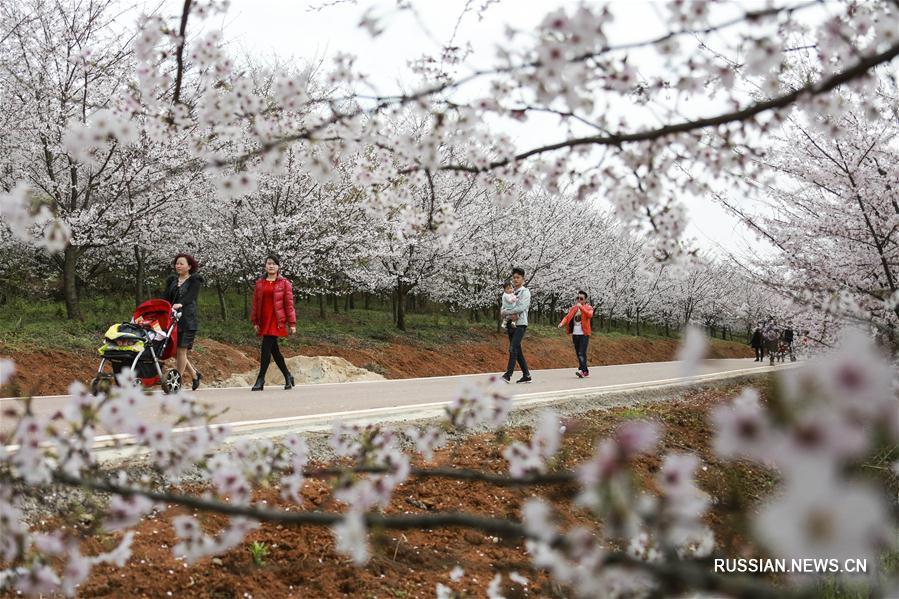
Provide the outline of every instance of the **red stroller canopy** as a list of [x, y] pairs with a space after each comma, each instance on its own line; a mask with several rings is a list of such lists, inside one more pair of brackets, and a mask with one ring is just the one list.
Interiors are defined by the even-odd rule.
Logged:
[[133, 314], [133, 319], [135, 320], [141, 317], [146, 321], [156, 320], [163, 329], [167, 330], [172, 322], [171, 305], [168, 301], [161, 299], [151, 299], [140, 304], [135, 310]]
[[151, 299], [139, 305], [135, 310], [133, 316], [133, 321], [141, 317], [146, 321], [157, 321], [160, 327], [167, 333], [171, 330], [159, 359], [163, 360], [171, 358], [175, 353], [177, 342], [177, 328], [172, 326], [174, 324], [171, 305], [168, 301], [161, 299]]

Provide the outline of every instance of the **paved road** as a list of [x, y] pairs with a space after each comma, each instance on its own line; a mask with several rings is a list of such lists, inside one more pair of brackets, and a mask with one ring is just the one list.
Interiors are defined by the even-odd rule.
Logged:
[[[471, 375], [313, 385], [300, 385], [289, 391], [277, 386], [269, 388], [262, 392], [252, 392], [247, 388], [201, 388], [196, 394], [199, 400], [213, 404], [217, 410], [228, 409], [220, 421], [230, 423], [237, 434], [250, 435], [275, 434], [289, 428], [311, 430], [328, 426], [335, 420], [371, 421], [376, 420], [400, 420], [437, 415], [464, 383], [486, 379], [490, 374]], [[588, 379], [576, 379], [573, 369], [536, 370], [532, 372], [534, 382], [527, 384], [511, 384], [507, 388], [517, 405], [526, 405], [626, 389], [652, 387], [683, 383], [693, 380], [714, 379], [763, 372], [771, 369], [750, 359], [705, 360], [695, 378], [685, 378], [679, 362], [663, 362], [594, 367]], [[64, 406], [70, 396], [38, 396], [32, 405], [36, 413], [52, 414]], [[16, 399], [0, 398], [0, 407], [5, 407]], [[6, 430], [10, 423], [0, 421], [0, 430]]]

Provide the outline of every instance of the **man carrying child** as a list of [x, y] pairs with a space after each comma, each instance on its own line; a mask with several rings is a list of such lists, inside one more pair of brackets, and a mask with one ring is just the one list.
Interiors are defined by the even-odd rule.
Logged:
[[528, 383], [532, 380], [522, 351], [521, 344], [527, 328], [527, 317], [530, 301], [530, 292], [524, 285], [524, 270], [520, 268], [512, 268], [512, 292], [517, 297], [512, 309], [506, 309], [506, 299], [504, 293], [503, 306], [501, 316], [505, 324], [509, 342], [509, 358], [506, 372], [501, 376], [506, 383], [511, 383], [511, 377], [517, 362], [522, 372], [522, 377], [515, 382], [520, 383]]

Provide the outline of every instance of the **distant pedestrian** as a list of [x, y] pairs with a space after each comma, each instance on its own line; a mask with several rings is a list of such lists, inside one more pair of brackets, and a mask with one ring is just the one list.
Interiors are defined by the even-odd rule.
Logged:
[[791, 324], [788, 324], [783, 330], [781, 334], [781, 339], [785, 348], [785, 352], [789, 354], [791, 362], [797, 361], [796, 360], [793, 343], [794, 341], [794, 331]]
[[764, 346], [761, 328], [761, 324], [760, 322], [752, 334], [750, 341], [750, 345], [755, 351], [755, 362], [762, 362], [764, 358]]
[[776, 326], [773, 315], [769, 317], [762, 326], [762, 334], [764, 345], [769, 357], [770, 365], [774, 365], [775, 359], [777, 355], [779, 344], [780, 332]]
[[514, 328], [516, 325], [517, 316], [513, 313], [518, 303], [518, 297], [515, 293], [511, 280], [506, 280], [503, 285], [502, 303], [501, 310], [511, 314], [510, 316], [503, 318], [501, 326], [503, 328]]
[[272, 358], [285, 378], [285, 389], [291, 389], [294, 385], [294, 380], [279, 349], [278, 338], [288, 336], [288, 327], [291, 334], [296, 333], [296, 316], [291, 282], [280, 274], [280, 260], [275, 256], [271, 255], [266, 258], [265, 267], [265, 276], [257, 280], [254, 291], [251, 318], [257, 336], [262, 337], [260, 367], [257, 379], [251, 390], [260, 392], [264, 387], [266, 372]]
[[175, 256], [172, 263], [175, 273], [167, 278], [163, 294], [163, 298], [171, 304], [173, 309], [181, 313], [177, 328], [176, 369], [182, 376], [187, 373], [191, 373], [192, 381], [192, 391], [199, 387], [202, 376], [189, 360], [189, 353], [193, 346], [198, 328], [198, 313], [197, 302], [200, 290], [204, 282], [202, 277], [198, 274], [199, 264], [197, 260], [189, 254], [182, 253]]
[[504, 320], [509, 318], [514, 317], [515, 326], [506, 328], [509, 341], [509, 357], [506, 372], [501, 376], [506, 383], [511, 383], [511, 378], [517, 362], [522, 372], [522, 377], [515, 382], [520, 383], [528, 383], [532, 381], [522, 349], [522, 341], [527, 329], [528, 322], [527, 317], [531, 296], [529, 291], [524, 285], [525, 270], [519, 268], [513, 268], [511, 277], [514, 291], [517, 301], [514, 310], [501, 310], [501, 316]]
[[567, 325], [567, 333], [571, 335], [579, 366], [575, 374], [580, 378], [589, 377], [589, 370], [587, 362], [587, 353], [591, 330], [591, 321], [594, 310], [588, 303], [588, 297], [586, 291], [580, 290], [577, 294], [576, 302], [559, 324], [559, 328]]

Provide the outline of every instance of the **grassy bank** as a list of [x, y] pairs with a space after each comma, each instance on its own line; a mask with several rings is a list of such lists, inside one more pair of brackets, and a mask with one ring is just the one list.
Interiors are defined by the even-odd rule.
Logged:
[[[407, 331], [400, 331], [394, 325], [390, 305], [378, 306], [368, 310], [359, 308], [334, 313], [332, 305], [327, 305], [323, 319], [316, 299], [312, 302], [302, 301], [296, 303], [299, 335], [285, 341], [287, 346], [296, 348], [311, 345], [377, 345], [385, 343], [402, 343], [434, 348], [454, 344], [479, 341], [496, 331], [496, 324], [488, 319], [473, 323], [466, 314], [432, 310], [428, 313], [407, 313]], [[130, 298], [103, 297], [82, 300], [84, 320], [66, 320], [63, 302], [33, 301], [19, 298], [10, 300], [0, 312], [0, 341], [7, 352], [24, 352], [47, 349], [74, 350], [95, 350], [102, 334], [111, 324], [129, 320], [134, 306]], [[200, 337], [239, 346], [256, 345], [253, 327], [244, 316], [243, 296], [229, 293], [225, 299], [226, 320], [221, 317], [221, 309], [214, 293], [201, 294], [200, 309]], [[555, 326], [544, 324], [530, 324], [529, 337], [558, 337], [560, 333]], [[633, 337], [622, 331], [594, 333], [605, 339], [617, 340]], [[660, 335], [644, 334], [641, 339], [666, 339]]]

